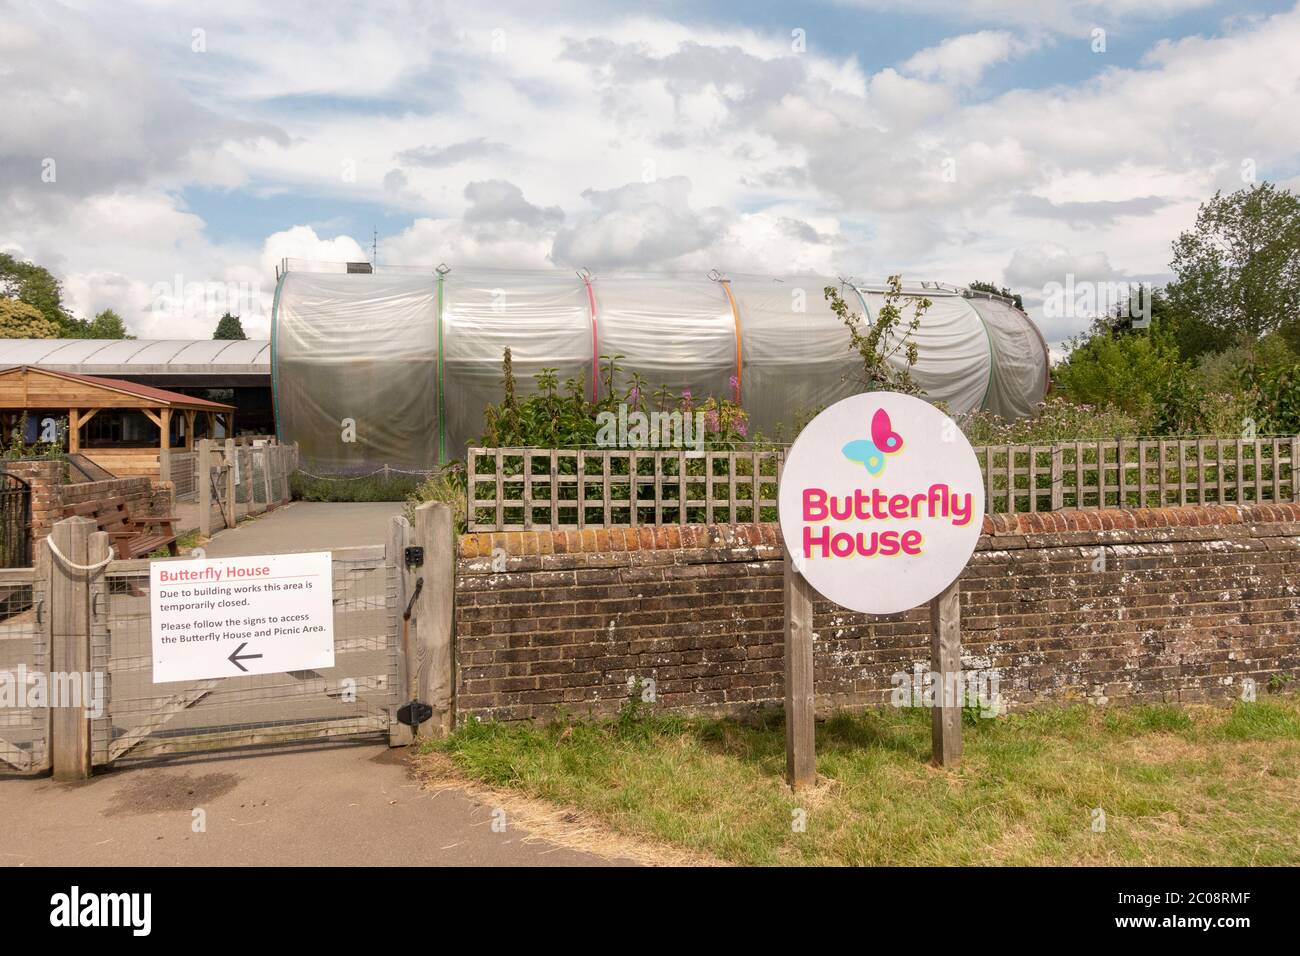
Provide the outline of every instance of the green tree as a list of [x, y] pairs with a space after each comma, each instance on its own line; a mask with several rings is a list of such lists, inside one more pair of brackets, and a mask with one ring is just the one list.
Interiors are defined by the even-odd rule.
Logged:
[[0, 295], [14, 298], [35, 308], [50, 322], [54, 323], [59, 331], [54, 337], [66, 336], [75, 337], [86, 324], [66, 310], [62, 301], [62, 289], [58, 280], [45, 268], [28, 261], [20, 260], [9, 254], [0, 253]]
[[58, 338], [60, 334], [59, 326], [45, 317], [36, 307], [15, 298], [0, 297], [0, 338]]
[[1199, 209], [1195, 226], [1174, 241], [1171, 268], [1177, 278], [1165, 289], [1175, 311], [1182, 316], [1196, 316], [1198, 320], [1248, 346], [1266, 334], [1296, 322], [1300, 312], [1300, 197], [1266, 182], [1224, 196], [1220, 191]]
[[124, 321], [118, 313], [111, 309], [104, 309], [97, 314], [87, 326], [85, 337], [95, 339], [130, 339], [135, 337], [128, 334]]
[[1000, 287], [991, 282], [976, 280], [967, 285], [971, 291], [988, 293], [1012, 300], [1016, 308], [1023, 311], [1023, 303], [1021, 295], [1014, 293], [1007, 287]]
[[247, 336], [244, 331], [239, 317], [226, 312], [219, 321], [213, 335], [213, 340], [246, 340]]

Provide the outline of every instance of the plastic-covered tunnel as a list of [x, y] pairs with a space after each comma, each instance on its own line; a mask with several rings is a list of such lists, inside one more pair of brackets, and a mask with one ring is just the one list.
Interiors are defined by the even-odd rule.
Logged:
[[[849, 348], [848, 334], [823, 297], [825, 286], [837, 286], [852, 310], [873, 318], [884, 303], [883, 290], [826, 276], [608, 274], [450, 270], [438, 273], [344, 272], [341, 263], [334, 272], [285, 266], [276, 289], [272, 333], [272, 375], [279, 437], [299, 443], [304, 467], [323, 473], [354, 473], [387, 466], [423, 470], [464, 456], [466, 446], [482, 431], [485, 406], [500, 400], [502, 350], [509, 345], [520, 390], [531, 390], [535, 373], [553, 367], [560, 381], [580, 378], [594, 395], [602, 356], [619, 356], [620, 390], [637, 371], [649, 389], [690, 390], [695, 398], [733, 396], [733, 377], [754, 430], [769, 433], [856, 391], [861, 361]], [[932, 300], [914, 337], [919, 357], [912, 373], [930, 400], [945, 402], [953, 414], [982, 408], [1008, 418], [1027, 416], [1048, 390], [1047, 345], [1029, 318], [1002, 299], [966, 295], [956, 289], [928, 284], [903, 290]]]

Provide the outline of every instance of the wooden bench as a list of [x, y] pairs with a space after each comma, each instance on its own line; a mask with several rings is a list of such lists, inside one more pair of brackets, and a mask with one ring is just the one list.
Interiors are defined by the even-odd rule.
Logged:
[[159, 548], [166, 547], [171, 555], [176, 556], [178, 552], [177, 538], [173, 526], [176, 518], [172, 516], [132, 516], [125, 498], [113, 497], [99, 501], [67, 506], [63, 510], [63, 517], [86, 517], [95, 521], [99, 530], [109, 534], [115, 556], [121, 559], [130, 559], [148, 555]]

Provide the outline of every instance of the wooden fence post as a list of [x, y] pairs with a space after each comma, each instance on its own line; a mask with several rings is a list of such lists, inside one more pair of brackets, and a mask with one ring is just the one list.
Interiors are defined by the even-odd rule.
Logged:
[[[398, 627], [403, 628], [402, 617], [410, 597], [414, 575], [410, 573], [405, 565], [404, 552], [410, 541], [411, 529], [408, 521], [404, 515], [394, 515], [390, 522], [385, 547], [385, 562], [396, 569], [395, 584], [395, 598]], [[395, 698], [399, 707], [410, 702], [410, 678], [408, 652], [415, 638], [410, 625], [405, 630], [408, 645], [398, 648], [397, 663], [398, 690]], [[389, 734], [389, 747], [409, 745], [413, 739], [412, 730], [407, 724], [398, 723], [395, 710], [390, 717]]]
[[421, 571], [425, 584], [414, 610], [417, 617], [415, 661], [408, 661], [408, 667], [417, 665], [419, 675], [416, 685], [420, 699], [433, 707], [433, 717], [420, 731], [437, 736], [446, 736], [454, 727], [454, 603], [455, 541], [450, 507], [440, 502], [426, 502], [416, 509], [414, 542], [424, 548], [424, 563]]
[[1051, 454], [1050, 477], [1051, 499], [1050, 510], [1055, 512], [1063, 509], [1063, 483], [1064, 479], [1063, 456], [1063, 448], [1059, 443], [1052, 446]]
[[794, 567], [791, 557], [787, 552], [784, 561], [784, 604], [786, 759], [786, 775], [788, 784], [796, 791], [814, 785], [816, 778], [815, 747], [815, 715], [813, 629], [813, 590], [806, 580]]
[[274, 448], [268, 444], [262, 448], [264, 496], [265, 510], [269, 511], [277, 505], [272, 499], [272, 485], [271, 470], [273, 463]]
[[49, 537], [65, 560], [50, 554], [50, 579], [47, 593], [50, 609], [50, 695], [58, 687], [61, 693], [79, 686], [82, 700], [51, 699], [50, 744], [54, 780], [66, 781], [90, 778], [92, 765], [90, 703], [84, 696], [95, 686], [86, 687], [85, 680], [91, 669], [90, 636], [90, 579], [93, 572], [74, 570], [67, 562], [83, 566], [102, 561], [108, 554], [108, 535], [95, 531], [96, 523], [89, 518], [75, 517], [56, 522]]
[[961, 728], [962, 713], [961, 694], [960, 586], [957, 579], [930, 602], [931, 634], [931, 668], [936, 684], [936, 697], [932, 713], [932, 737], [933, 759], [936, 764], [946, 767], [956, 767], [962, 755]]
[[212, 530], [211, 525], [212, 490], [211, 469], [211, 441], [205, 438], [199, 440], [197, 473], [196, 478], [198, 484], [199, 528], [201, 536], [205, 538], [211, 537]]
[[1300, 436], [1292, 436], [1290, 443], [1290, 466], [1289, 470], [1290, 484], [1290, 501], [1295, 502], [1300, 502], [1300, 477], [1297, 473], [1297, 469], [1300, 464]]
[[251, 515], [256, 512], [255, 503], [254, 457], [255, 455], [254, 446], [247, 444], [244, 448], [244, 456], [246, 460], [242, 474], [244, 486], [246, 512]]
[[225, 487], [228, 510], [223, 512], [223, 520], [228, 528], [236, 527], [238, 519], [236, 474], [238, 449], [233, 438], [227, 438], [225, 444]]

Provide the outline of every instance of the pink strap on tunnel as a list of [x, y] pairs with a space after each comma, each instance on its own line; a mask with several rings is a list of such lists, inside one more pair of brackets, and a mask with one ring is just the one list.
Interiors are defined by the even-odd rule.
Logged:
[[596, 318], [597, 310], [593, 287], [590, 281], [589, 274], [584, 271], [579, 273], [585, 285], [588, 295], [591, 323], [592, 359], [592, 373], [591, 394], [593, 403], [598, 400], [599, 358], [597, 324]]

